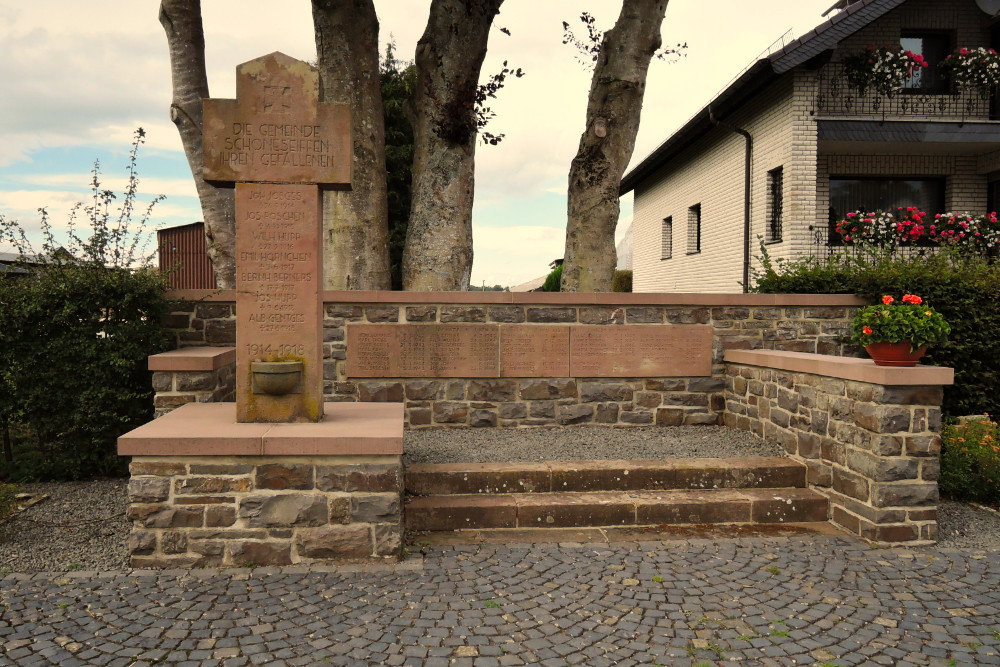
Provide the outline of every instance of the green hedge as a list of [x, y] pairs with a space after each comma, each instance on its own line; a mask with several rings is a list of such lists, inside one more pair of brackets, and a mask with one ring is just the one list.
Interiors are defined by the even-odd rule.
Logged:
[[985, 257], [951, 252], [908, 258], [871, 251], [820, 261], [772, 262], [764, 250], [760, 270], [756, 271], [753, 291], [765, 293], [838, 293], [857, 294], [874, 302], [883, 294], [913, 293], [920, 296], [944, 316], [952, 330], [947, 343], [930, 348], [922, 363], [954, 367], [956, 385], [945, 388], [943, 410], [946, 417], [973, 414], [1000, 414], [1000, 284], [1000, 266]]
[[116, 437], [152, 418], [153, 408], [150, 374], [147, 368], [147, 355], [167, 349], [168, 339], [161, 320], [169, 311], [162, 278], [153, 271], [136, 271], [87, 265], [43, 269], [28, 277], [0, 279], [0, 319], [4, 324], [0, 339], [6, 399], [6, 411], [18, 437], [14, 463], [7, 466], [7, 475], [17, 479], [76, 479], [122, 472], [125, 462], [116, 455]]
[[562, 275], [563, 267], [561, 264], [555, 267], [546, 278], [542, 287], [542, 292], [557, 292], [561, 291], [561, 277]]
[[[169, 342], [162, 320], [171, 308], [165, 296], [167, 279], [152, 267], [152, 255], [144, 253], [150, 237], [143, 231], [153, 206], [161, 199], [155, 197], [137, 222], [132, 219], [136, 211], [138, 187], [135, 156], [145, 133], [138, 129], [130, 156], [127, 187], [115, 208], [116, 195], [100, 186], [98, 167], [93, 170], [91, 202], [75, 206], [65, 240], [57, 241], [45, 210], [41, 209], [42, 250], [36, 252], [24, 227], [0, 214], [0, 241], [13, 246], [21, 256], [20, 271], [0, 274], [0, 429], [5, 440], [12, 434], [12, 460], [0, 463], [0, 477], [18, 481], [78, 479], [124, 472], [127, 461], [117, 456], [116, 437], [153, 417], [151, 379], [146, 356], [166, 350]], [[89, 226], [87, 237], [77, 235], [83, 224]]]
[[621, 293], [632, 293], [632, 286], [633, 272], [630, 270], [615, 270], [612, 285], [612, 292]]

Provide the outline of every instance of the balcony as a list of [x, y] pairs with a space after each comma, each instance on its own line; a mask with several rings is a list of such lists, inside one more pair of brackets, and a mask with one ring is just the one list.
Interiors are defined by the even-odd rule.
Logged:
[[961, 89], [954, 93], [922, 92], [918, 89], [904, 89], [889, 97], [869, 90], [863, 95], [849, 85], [844, 66], [839, 63], [831, 63], [820, 69], [816, 102], [816, 114], [821, 117], [845, 117], [884, 120], [922, 120], [985, 121], [999, 118], [996, 92], [984, 98], [977, 90]]

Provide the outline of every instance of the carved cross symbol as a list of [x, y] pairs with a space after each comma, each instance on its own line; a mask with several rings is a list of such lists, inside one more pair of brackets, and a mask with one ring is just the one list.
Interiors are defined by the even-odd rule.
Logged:
[[288, 113], [291, 107], [290, 102], [290, 87], [284, 86], [264, 86], [263, 111], [266, 113]]

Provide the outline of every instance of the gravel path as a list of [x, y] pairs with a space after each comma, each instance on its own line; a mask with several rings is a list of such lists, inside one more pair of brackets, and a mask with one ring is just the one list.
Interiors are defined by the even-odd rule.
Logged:
[[[405, 462], [475, 462], [688, 457], [778, 456], [782, 450], [748, 434], [719, 427], [695, 427], [618, 429], [605, 427], [544, 428], [513, 430], [472, 430], [468, 429], [407, 431], [405, 442]], [[19, 485], [20, 492], [49, 494], [49, 498], [0, 526], [0, 572], [91, 570], [105, 571], [127, 569], [127, 540], [130, 527], [124, 516], [127, 502], [125, 478], [84, 482]], [[939, 548], [982, 549], [1000, 548], [1000, 515], [962, 503], [942, 500], [939, 511]]]
[[731, 430], [724, 427], [698, 426], [676, 427], [638, 427], [618, 428], [603, 426], [574, 426], [569, 428], [545, 427], [522, 429], [430, 429], [406, 431], [404, 438], [404, 463], [488, 462], [603, 459], [644, 459], [698, 457], [782, 456], [784, 452], [776, 445], [769, 444], [748, 432]]

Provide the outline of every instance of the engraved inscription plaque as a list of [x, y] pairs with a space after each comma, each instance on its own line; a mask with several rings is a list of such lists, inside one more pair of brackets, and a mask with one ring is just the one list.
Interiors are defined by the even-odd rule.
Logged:
[[712, 372], [712, 327], [705, 325], [652, 325], [648, 326], [575, 326], [570, 329], [570, 375], [574, 377], [647, 377], [710, 376]]
[[350, 184], [352, 157], [349, 111], [347, 105], [319, 102], [319, 72], [306, 63], [277, 52], [237, 66], [237, 100], [204, 99], [204, 176], [207, 180], [255, 182], [316, 183], [344, 186]]
[[256, 394], [249, 400], [238, 401], [238, 421], [293, 421], [297, 419], [318, 420], [322, 404], [322, 305], [321, 210], [318, 190], [315, 186], [240, 183], [236, 186], [237, 316], [237, 397], [250, 397], [252, 392], [250, 361], [297, 360], [304, 364], [300, 395], [294, 399]]
[[500, 373], [502, 377], [567, 377], [570, 371], [569, 354], [570, 326], [500, 325]]
[[347, 324], [347, 373], [349, 377], [499, 377], [499, 329], [497, 324], [426, 324], [381, 325]]

